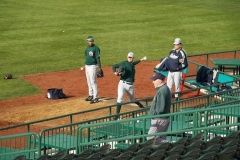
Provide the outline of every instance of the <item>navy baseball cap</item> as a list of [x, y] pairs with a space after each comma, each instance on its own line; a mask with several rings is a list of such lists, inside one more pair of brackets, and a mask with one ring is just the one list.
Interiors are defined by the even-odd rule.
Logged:
[[159, 72], [160, 73], [156, 73], [151, 77], [151, 81], [152, 80], [154, 81], [158, 79], [163, 80], [165, 79], [165, 76]]

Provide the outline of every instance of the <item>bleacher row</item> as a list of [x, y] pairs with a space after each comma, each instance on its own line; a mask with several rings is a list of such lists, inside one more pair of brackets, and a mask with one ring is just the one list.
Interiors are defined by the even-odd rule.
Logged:
[[[166, 143], [155, 144], [154, 139], [152, 139], [140, 144], [138, 143], [132, 145], [125, 150], [119, 149], [111, 149], [111, 146], [108, 144], [101, 147], [97, 149], [90, 149], [86, 150], [78, 155], [74, 154], [69, 154], [69, 151], [62, 151], [52, 156], [46, 155], [42, 156], [37, 160], [164, 160], [197, 160], [235, 160], [240, 159], [240, 132], [234, 132], [226, 137], [217, 136], [208, 141], [204, 141], [203, 133], [198, 134], [192, 138], [188, 137], [184, 137], [173, 143], [166, 142]], [[27, 160], [26, 156], [19, 156], [14, 160]]]

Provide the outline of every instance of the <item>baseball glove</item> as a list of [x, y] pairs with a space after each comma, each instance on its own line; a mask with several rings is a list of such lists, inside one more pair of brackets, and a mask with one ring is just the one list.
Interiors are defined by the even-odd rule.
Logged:
[[4, 74], [4, 78], [5, 80], [10, 79], [14, 78], [13, 77], [12, 74], [8, 73], [6, 74]]
[[97, 71], [97, 78], [103, 78], [104, 77], [104, 73], [102, 69], [100, 67]]

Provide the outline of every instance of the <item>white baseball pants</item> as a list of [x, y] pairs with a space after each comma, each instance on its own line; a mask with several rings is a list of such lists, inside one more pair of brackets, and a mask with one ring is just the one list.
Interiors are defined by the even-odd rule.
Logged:
[[98, 94], [97, 83], [96, 77], [97, 78], [96, 74], [97, 68], [99, 66], [95, 65], [85, 65], [85, 71], [87, 82], [89, 94], [89, 96], [93, 96], [94, 99], [97, 98]]
[[124, 94], [127, 93], [129, 98], [130, 102], [135, 100], [134, 97], [134, 85], [132, 84], [127, 84], [129, 83], [121, 80], [120, 79], [118, 86], [118, 94], [117, 103], [121, 103], [123, 102]]
[[[172, 90], [173, 83], [175, 86], [175, 92], [180, 92], [180, 88], [181, 80], [182, 72], [171, 72], [169, 71], [167, 79], [167, 85], [169, 88], [171, 92]], [[175, 94], [175, 97], [178, 97], [178, 94]]]

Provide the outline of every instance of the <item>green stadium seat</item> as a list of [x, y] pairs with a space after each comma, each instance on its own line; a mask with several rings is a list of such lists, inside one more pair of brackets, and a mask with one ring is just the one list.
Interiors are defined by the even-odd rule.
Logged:
[[197, 159], [198, 160], [215, 160], [216, 156], [217, 158], [217, 153], [215, 152], [209, 152], [205, 154], [204, 154]]
[[201, 153], [201, 149], [199, 148], [194, 148], [192, 149], [183, 155], [182, 154], [181, 159], [185, 159], [183, 160], [188, 159], [193, 160], [191, 159], [195, 160], [199, 157]]

